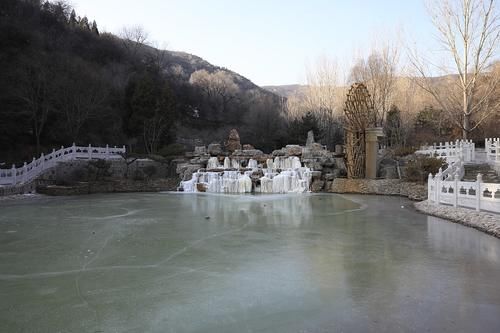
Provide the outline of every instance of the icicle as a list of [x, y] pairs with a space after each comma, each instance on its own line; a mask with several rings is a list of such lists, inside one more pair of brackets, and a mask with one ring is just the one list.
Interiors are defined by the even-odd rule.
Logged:
[[224, 162], [224, 169], [228, 169], [231, 168], [231, 162], [229, 158], [230, 157], [225, 157]]

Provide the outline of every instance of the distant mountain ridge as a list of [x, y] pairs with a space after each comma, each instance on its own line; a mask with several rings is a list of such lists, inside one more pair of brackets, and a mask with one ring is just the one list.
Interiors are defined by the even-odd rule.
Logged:
[[301, 92], [307, 89], [307, 85], [294, 84], [291, 84], [287, 85], [272, 85], [262, 86], [262, 88], [268, 91], [283, 97], [287, 98], [293, 95], [295, 95], [299, 92]]

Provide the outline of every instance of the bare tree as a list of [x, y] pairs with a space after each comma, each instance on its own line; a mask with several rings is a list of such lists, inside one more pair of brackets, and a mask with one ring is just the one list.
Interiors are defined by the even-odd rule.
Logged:
[[[497, 72], [490, 69], [497, 54], [500, 37], [500, 18], [492, 0], [436, 0], [429, 4], [428, 8], [433, 24], [437, 31], [439, 42], [448, 55], [450, 65], [435, 65], [419, 56], [415, 50], [410, 51], [410, 61], [416, 72], [416, 82], [433, 97], [440, 107], [448, 113], [457, 127], [461, 128], [463, 138], [467, 138], [471, 132], [490, 116], [494, 113], [498, 113], [499, 101], [494, 99], [494, 94], [500, 82], [500, 77]], [[434, 73], [438, 71], [445, 74], [454, 74], [439, 81], [431, 77], [429, 73]]]
[[122, 38], [124, 47], [133, 59], [145, 45], [148, 45], [148, 34], [142, 26], [137, 25], [135, 26], [129, 26], [123, 27], [119, 33], [119, 36]]
[[167, 65], [168, 61], [168, 58], [166, 50], [168, 44], [164, 43], [161, 44], [157, 42], [151, 42], [150, 45], [152, 48], [149, 53], [147, 57], [147, 61], [148, 61], [150, 65], [154, 66], [158, 72], [162, 72], [166, 70]]
[[341, 139], [342, 135], [340, 119], [345, 89], [340, 86], [340, 74], [339, 67], [336, 60], [322, 55], [316, 62], [314, 67], [309, 67], [306, 72], [307, 84], [307, 88], [304, 101], [306, 108], [306, 112], [313, 112], [319, 121], [319, 126], [324, 137], [325, 142], [332, 148]]
[[393, 103], [399, 59], [399, 50], [398, 45], [386, 42], [380, 47], [374, 47], [369, 56], [365, 59], [362, 58], [357, 61], [350, 71], [349, 83], [364, 83], [370, 93], [376, 113], [376, 123], [381, 126], [385, 120], [385, 116]]
[[29, 113], [36, 145], [37, 154], [40, 154], [40, 138], [46, 124], [49, 113], [53, 110], [53, 103], [52, 98], [54, 90], [53, 88], [51, 72], [48, 66], [39, 65], [27, 66], [22, 72], [24, 74], [20, 76], [21, 85], [17, 95], [24, 103]]
[[213, 73], [210, 73], [203, 69], [192, 73], [189, 82], [194, 85], [199, 87], [206, 97], [214, 110], [222, 116], [225, 116], [229, 105], [238, 95], [239, 89], [238, 85], [234, 82], [232, 75], [222, 70], [218, 70]]
[[[87, 68], [74, 65], [66, 78], [60, 82], [60, 86], [58, 90], [58, 103], [62, 113], [67, 132], [72, 140], [76, 143], [79, 138], [83, 127], [87, 121], [98, 114], [104, 106], [108, 95], [108, 91], [97, 74], [86, 72]], [[80, 78], [74, 79], [73, 75]]]

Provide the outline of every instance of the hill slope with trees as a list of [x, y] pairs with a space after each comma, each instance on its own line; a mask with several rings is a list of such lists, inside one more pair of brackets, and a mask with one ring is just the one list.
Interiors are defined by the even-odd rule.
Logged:
[[63, 145], [78, 144], [109, 145], [127, 145], [131, 151], [139, 153], [167, 153], [179, 148], [171, 145], [178, 142], [188, 145], [224, 140], [230, 128], [237, 128], [244, 142], [251, 142], [265, 151], [281, 146], [287, 139], [287, 126], [283, 111], [283, 98], [261, 88], [237, 73], [210, 64], [199, 57], [185, 53], [162, 50], [150, 46], [144, 33], [140, 28], [125, 29], [121, 37], [99, 31], [98, 23], [80, 16], [65, 1], [43, 2], [36, 0], [3, 0], [0, 4], [0, 115], [0, 162], [22, 161], [42, 152]]

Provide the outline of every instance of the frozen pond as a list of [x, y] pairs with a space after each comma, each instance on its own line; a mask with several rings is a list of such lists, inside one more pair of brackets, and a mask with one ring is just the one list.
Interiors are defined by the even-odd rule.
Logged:
[[0, 202], [0, 332], [325, 332], [408, 331], [491, 332], [500, 330], [500, 240], [466, 227], [414, 212], [406, 199], [391, 197], [319, 195], [249, 195], [245, 196], [161, 193], [157, 194], [126, 194], [82, 196], [67, 198], [36, 198], [12, 202]]

